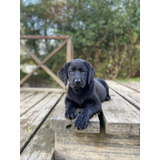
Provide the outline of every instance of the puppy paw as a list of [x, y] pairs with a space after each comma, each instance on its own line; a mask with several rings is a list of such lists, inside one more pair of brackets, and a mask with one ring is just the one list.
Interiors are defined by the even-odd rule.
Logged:
[[78, 130], [82, 130], [86, 128], [87, 128], [89, 120], [86, 116], [85, 118], [81, 113], [76, 120], [75, 122], [75, 126]]
[[71, 120], [75, 118], [77, 115], [76, 110], [74, 109], [68, 109], [65, 114], [65, 116], [66, 118]]

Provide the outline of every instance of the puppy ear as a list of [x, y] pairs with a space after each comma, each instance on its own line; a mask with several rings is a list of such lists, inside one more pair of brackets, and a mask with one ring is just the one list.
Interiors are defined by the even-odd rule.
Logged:
[[67, 85], [68, 75], [68, 68], [70, 64], [70, 63], [71, 62], [67, 63], [63, 66], [59, 72], [59, 75], [60, 79], [64, 82], [65, 86]]
[[85, 63], [88, 69], [88, 85], [94, 77], [95, 73], [95, 69], [94, 68], [89, 62], [85, 61]]

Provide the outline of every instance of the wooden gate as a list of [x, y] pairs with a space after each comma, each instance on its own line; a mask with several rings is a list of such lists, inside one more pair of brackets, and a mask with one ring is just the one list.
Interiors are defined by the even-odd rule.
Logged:
[[73, 44], [71, 38], [68, 36], [54, 35], [56, 36], [49, 36], [31, 35], [22, 35], [21, 34], [20, 39], [48, 39], [61, 40], [65, 40], [54, 50], [42, 61], [41, 61], [31, 52], [20, 42], [21, 48], [29, 55], [30, 55], [33, 60], [37, 63], [37, 67], [31, 72], [24, 77], [20, 82], [20, 86], [21, 85], [35, 72], [40, 68], [41, 68], [55, 80], [62, 88], [62, 89], [40, 88], [21, 88], [21, 91], [42, 91], [61, 92], [65, 92], [66, 90], [66, 88], [63, 82], [44, 64], [50, 59], [57, 53], [66, 45], [67, 45], [66, 54], [66, 62], [68, 62], [72, 60], [74, 55], [73, 51]]

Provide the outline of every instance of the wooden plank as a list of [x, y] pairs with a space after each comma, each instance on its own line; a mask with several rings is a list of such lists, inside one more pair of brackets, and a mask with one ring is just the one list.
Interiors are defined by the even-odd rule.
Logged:
[[71, 39], [68, 39], [67, 42], [67, 48], [65, 49], [67, 49], [66, 62], [70, 62], [72, 59], [72, 43]]
[[70, 133], [66, 131], [64, 132], [56, 132], [55, 139], [55, 159], [58, 160], [63, 160], [61, 159], [70, 160], [139, 160], [140, 158], [140, 144], [139, 137], [137, 136], [118, 136], [106, 135], [103, 128], [102, 128], [100, 133], [99, 134], [93, 133]]
[[72, 49], [71, 53], [72, 51], [71, 59], [74, 59], [74, 45], [72, 40], [71, 43], [71, 51]]
[[67, 39], [70, 37], [67, 35], [54, 35], [50, 36], [44, 35], [46, 36], [36, 35], [22, 35], [21, 34], [20, 39], [51, 39], [62, 40], [60, 39], [64, 40], [62, 39]]
[[36, 92], [24, 92], [20, 93], [20, 101], [22, 101], [35, 93]]
[[52, 93], [50, 94], [37, 104], [25, 114], [22, 117], [21, 115], [20, 124], [20, 142], [21, 150], [23, 149], [26, 144], [34, 134], [35, 132], [39, 127], [47, 115], [57, 102], [61, 96], [61, 94], [58, 94]]
[[88, 133], [99, 133], [100, 131], [100, 123], [98, 117], [98, 115], [96, 115], [89, 120], [89, 124], [87, 128], [83, 130], [77, 130], [77, 127], [76, 129], [74, 124], [75, 118], [74, 120], [70, 120], [66, 119], [64, 115], [65, 115], [65, 106], [64, 102], [66, 94], [65, 94], [60, 101], [56, 106], [54, 110], [53, 115], [51, 119], [52, 129], [58, 131], [62, 132], [66, 130], [73, 132]]
[[21, 116], [29, 110], [36, 104], [42, 100], [48, 93], [44, 93], [46, 92], [42, 93], [36, 93], [26, 99], [20, 103], [20, 114]]
[[20, 88], [20, 91], [23, 91], [23, 93], [34, 92], [48, 92], [61, 93], [65, 93], [67, 90], [59, 88]]
[[54, 151], [54, 133], [51, 129], [50, 124], [50, 120], [53, 114], [53, 109], [52, 111], [47, 118], [40, 128], [31, 140], [22, 153], [20, 159], [23, 160], [29, 159], [32, 160], [43, 160], [41, 159], [49, 160], [53, 159]]
[[105, 125], [105, 130], [107, 134], [118, 135], [116, 134], [123, 135], [139, 135], [140, 121], [140, 111], [116, 93], [114, 91], [110, 90], [111, 101], [106, 101], [102, 103], [102, 109], [103, 117]]
[[107, 81], [109, 80], [106, 81], [111, 89], [112, 89], [121, 96], [137, 108], [140, 109], [140, 94], [137, 92], [118, 83], [114, 81]]
[[136, 91], [140, 92], [140, 83], [138, 82], [122, 82], [116, 81], [119, 83], [123, 85]]

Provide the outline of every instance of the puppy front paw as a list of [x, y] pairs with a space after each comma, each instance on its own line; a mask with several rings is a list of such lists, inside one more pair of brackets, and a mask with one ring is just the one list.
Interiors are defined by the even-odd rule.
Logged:
[[71, 120], [75, 118], [77, 115], [76, 110], [72, 108], [73, 109], [67, 109], [65, 115], [66, 118]]
[[83, 116], [85, 115], [81, 114], [80, 114], [76, 120], [75, 122], [75, 126], [78, 130], [82, 130], [86, 128], [87, 128], [89, 120], [89, 118]]

